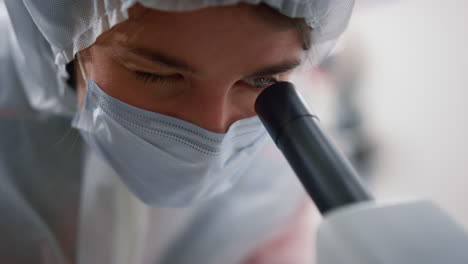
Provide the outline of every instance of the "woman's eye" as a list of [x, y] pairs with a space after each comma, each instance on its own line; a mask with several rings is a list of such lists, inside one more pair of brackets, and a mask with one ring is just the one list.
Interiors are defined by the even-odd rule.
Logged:
[[164, 83], [168, 81], [177, 79], [181, 77], [181, 76], [177, 74], [169, 75], [160, 75], [152, 73], [146, 72], [136, 71], [134, 72], [137, 79], [142, 81], [145, 83]]
[[245, 82], [250, 85], [254, 87], [259, 88], [266, 86], [275, 82], [277, 82], [277, 79], [273, 77], [258, 77], [256, 78], [246, 79]]

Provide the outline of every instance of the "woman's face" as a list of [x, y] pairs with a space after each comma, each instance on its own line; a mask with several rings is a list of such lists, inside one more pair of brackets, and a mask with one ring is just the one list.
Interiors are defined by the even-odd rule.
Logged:
[[[259, 93], [274, 80], [287, 80], [293, 69], [299, 65], [304, 55], [300, 33], [294, 28], [276, 23], [272, 17], [258, 11], [258, 7], [243, 4], [234, 6], [210, 8], [188, 12], [166, 12], [145, 8], [139, 5], [130, 8], [130, 19], [100, 36], [95, 44], [80, 53], [81, 62], [84, 66], [87, 77], [95, 81], [106, 93], [133, 106], [167, 115], [190, 122], [213, 132], [224, 133], [235, 121], [255, 115], [254, 102]], [[84, 98], [84, 86], [80, 85], [80, 99]]]

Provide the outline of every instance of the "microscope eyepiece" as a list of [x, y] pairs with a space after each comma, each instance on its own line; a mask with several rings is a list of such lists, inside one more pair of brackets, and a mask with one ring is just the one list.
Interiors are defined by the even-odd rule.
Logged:
[[372, 199], [370, 194], [361, 182], [356, 172], [349, 162], [333, 145], [320, 128], [317, 117], [311, 113], [291, 82], [278, 82], [264, 89], [255, 102], [255, 111], [278, 147], [286, 158], [314, 202], [322, 213], [341, 206]]

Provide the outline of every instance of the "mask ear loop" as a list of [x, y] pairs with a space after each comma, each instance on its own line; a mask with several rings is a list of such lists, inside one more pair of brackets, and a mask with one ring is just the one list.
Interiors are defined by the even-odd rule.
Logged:
[[[76, 59], [78, 64], [79, 70], [83, 79], [84, 84], [83, 84], [86, 88], [88, 85], [88, 80], [86, 72], [83, 61], [80, 54], [78, 52], [76, 55]], [[84, 105], [84, 101], [85, 101], [84, 97], [86, 97], [86, 91], [87, 89], [85, 88], [83, 98], [81, 102], [80, 99], [78, 99], [79, 103], [80, 106]], [[77, 89], [80, 90], [79, 88]], [[79, 92], [81, 91], [77, 91]], [[77, 79], [78, 81], [78, 78]]]
[[85, 69], [82, 62], [81, 56], [78, 52], [76, 55], [77, 56], [77, 60], [81, 74], [84, 82], [87, 83], [87, 78], [86, 74]]

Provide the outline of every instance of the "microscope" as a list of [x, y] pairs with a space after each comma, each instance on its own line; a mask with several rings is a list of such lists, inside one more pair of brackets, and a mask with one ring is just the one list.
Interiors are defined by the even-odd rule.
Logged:
[[313, 201], [323, 216], [317, 235], [317, 264], [468, 264], [468, 236], [465, 230], [440, 208], [429, 200], [404, 200], [396, 202], [384, 202], [375, 200], [350, 163], [335, 147], [320, 127], [318, 118], [309, 110], [291, 82], [278, 82], [263, 90], [255, 102], [255, 111], [275, 143], [281, 151]]

